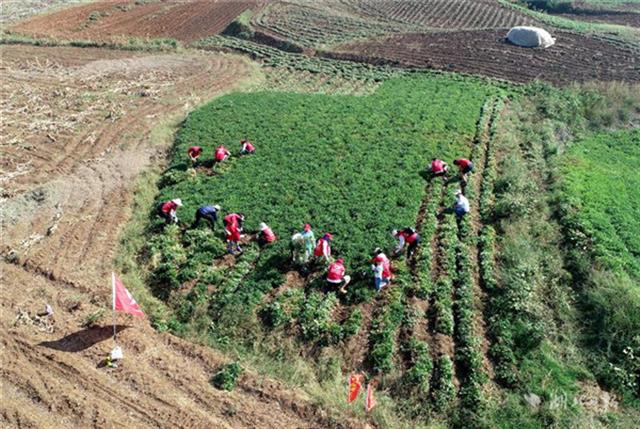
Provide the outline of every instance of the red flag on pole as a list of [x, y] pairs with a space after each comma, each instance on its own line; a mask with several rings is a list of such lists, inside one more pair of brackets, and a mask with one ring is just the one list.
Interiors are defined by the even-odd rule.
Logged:
[[363, 376], [360, 374], [351, 374], [349, 378], [349, 382], [348, 403], [353, 402], [357, 397], [361, 388]]
[[131, 315], [144, 317], [144, 314], [140, 307], [121, 281], [112, 272], [113, 298], [113, 310], [131, 314]]
[[376, 404], [373, 393], [374, 391], [374, 382], [370, 382], [367, 386], [366, 393], [365, 404], [365, 408], [366, 412], [370, 412], [371, 410]]

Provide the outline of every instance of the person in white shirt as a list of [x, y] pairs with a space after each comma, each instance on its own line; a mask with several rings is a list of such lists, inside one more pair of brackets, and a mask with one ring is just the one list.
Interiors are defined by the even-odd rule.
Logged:
[[455, 201], [453, 209], [455, 213], [458, 217], [461, 217], [468, 213], [470, 209], [470, 205], [468, 200], [463, 194], [461, 190], [457, 190], [455, 194]]

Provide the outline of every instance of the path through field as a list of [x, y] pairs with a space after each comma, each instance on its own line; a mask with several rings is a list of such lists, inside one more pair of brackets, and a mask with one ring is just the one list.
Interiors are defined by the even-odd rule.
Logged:
[[[148, 167], [161, 162], [171, 140], [157, 130], [168, 130], [194, 106], [251, 78], [255, 69], [240, 57], [187, 52], [175, 54], [153, 54], [91, 49], [2, 46], [2, 172], [2, 245], [1, 280], [3, 289], [0, 301], [2, 405], [0, 425], [8, 428], [167, 427], [327, 427], [326, 413], [311, 404], [305, 395], [253, 374], [246, 374], [233, 394], [212, 389], [208, 380], [226, 359], [216, 352], [155, 331], [147, 321], [119, 317], [119, 336], [126, 355], [123, 364], [115, 370], [97, 367], [112, 346], [109, 316], [91, 328], [82, 325], [108, 305], [110, 271], [121, 227], [127, 222], [136, 178]], [[47, 304], [54, 308], [53, 318], [36, 316]]]

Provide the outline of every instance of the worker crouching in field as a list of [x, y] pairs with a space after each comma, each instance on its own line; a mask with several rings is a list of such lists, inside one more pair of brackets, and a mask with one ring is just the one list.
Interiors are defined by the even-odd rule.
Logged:
[[182, 206], [182, 202], [180, 198], [175, 199], [161, 203], [158, 207], [158, 215], [164, 219], [165, 219], [166, 224], [178, 223], [177, 209]]
[[346, 293], [346, 288], [351, 279], [349, 275], [345, 275], [344, 259], [338, 259], [333, 263], [329, 265], [327, 276], [327, 283], [330, 288], [337, 287], [339, 288], [340, 293]]
[[448, 167], [447, 163], [439, 159], [435, 158], [433, 158], [430, 167], [429, 172], [431, 173], [432, 177], [440, 177], [438, 176], [446, 177], [448, 171]]
[[227, 243], [227, 251], [231, 254], [242, 253], [242, 249], [239, 244], [241, 237], [240, 229], [238, 224], [234, 223], [229, 225], [225, 227], [225, 236]]
[[390, 284], [391, 278], [391, 270], [389, 258], [383, 253], [382, 249], [376, 248], [374, 251], [372, 261], [372, 269], [374, 273], [375, 285], [376, 290], [380, 292], [382, 288]]
[[454, 160], [453, 163], [459, 167], [459, 173], [461, 181], [466, 184], [468, 176], [469, 173], [473, 171], [473, 164], [470, 160], [462, 158], [460, 159]]
[[395, 230], [391, 231], [393, 236], [398, 239], [398, 244], [394, 252], [394, 256], [397, 256], [401, 254], [406, 244], [408, 245], [407, 256], [410, 259], [414, 254], [417, 247], [421, 242], [421, 238], [419, 234], [411, 227], [407, 227], [401, 231]]
[[317, 259], [318, 262], [324, 262], [327, 266], [331, 261], [331, 247], [330, 243], [332, 240], [332, 234], [327, 233], [317, 241], [316, 246], [314, 250], [314, 255]]
[[305, 245], [305, 241], [301, 233], [294, 231], [293, 236], [292, 234], [290, 245], [291, 255], [292, 261], [294, 265], [304, 265]]
[[455, 200], [453, 208], [454, 213], [459, 217], [461, 217], [470, 212], [470, 205], [468, 200], [463, 194], [461, 190], [457, 190], [455, 193]]
[[193, 146], [188, 149], [187, 153], [194, 167], [198, 163], [198, 159], [202, 153], [203, 149], [199, 146]]
[[260, 231], [257, 236], [258, 241], [260, 245], [267, 245], [272, 243], [276, 241], [277, 237], [272, 230], [266, 223], [262, 222], [260, 225]]
[[244, 139], [240, 141], [241, 146], [240, 155], [244, 155], [253, 154], [255, 153], [255, 148], [252, 143], [248, 140]]
[[214, 156], [215, 162], [220, 163], [228, 159], [228, 158], [231, 154], [229, 150], [227, 150], [223, 144], [216, 149]]
[[210, 225], [211, 229], [215, 229], [215, 225], [217, 221], [217, 215], [220, 210], [220, 205], [206, 205], [198, 208], [195, 214], [195, 218], [192, 228], [196, 228], [199, 224], [201, 219], [205, 219]]

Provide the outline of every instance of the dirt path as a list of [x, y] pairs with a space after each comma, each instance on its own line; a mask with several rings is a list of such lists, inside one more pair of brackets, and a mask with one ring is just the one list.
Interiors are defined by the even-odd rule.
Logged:
[[[192, 107], [243, 82], [253, 74], [253, 65], [238, 57], [189, 52], [173, 54], [153, 54], [91, 49], [2, 46], [2, 154], [2, 245], [0, 315], [0, 351], [3, 406], [0, 415], [0, 426], [9, 428], [170, 427], [331, 427], [325, 412], [312, 405], [303, 393], [247, 373], [232, 394], [211, 388], [209, 379], [226, 359], [218, 353], [153, 330], [148, 320], [134, 320], [119, 315], [120, 339], [126, 354], [123, 364], [115, 370], [96, 367], [113, 345], [108, 317], [99, 317], [109, 302], [108, 280], [120, 230], [127, 220], [135, 182], [140, 173], [164, 157], [168, 142], [157, 138], [158, 126], [166, 125], [166, 130]], [[54, 310], [53, 323], [34, 316], [50, 303]], [[95, 315], [107, 328], [83, 328], [83, 324]], [[346, 426], [359, 426], [347, 420]]]

